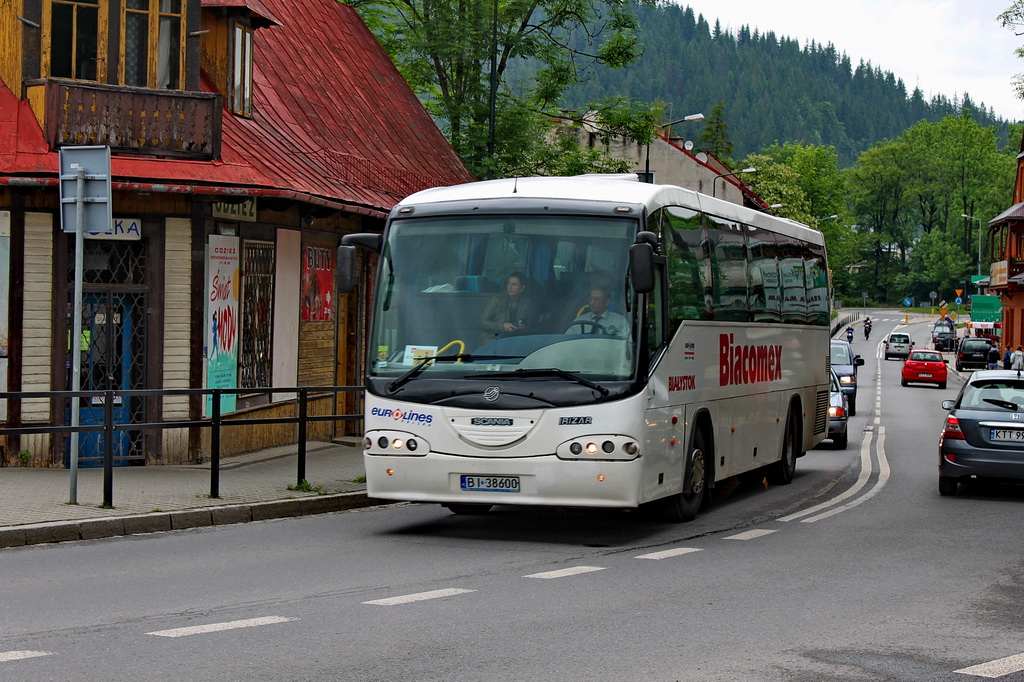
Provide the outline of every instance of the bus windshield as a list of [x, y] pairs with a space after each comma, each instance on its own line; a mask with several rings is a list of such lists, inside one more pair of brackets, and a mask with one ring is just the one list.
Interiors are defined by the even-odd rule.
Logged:
[[441, 378], [572, 382], [588, 384], [632, 379], [635, 371], [637, 329], [636, 297], [628, 281], [628, 252], [637, 232], [637, 220], [578, 215], [484, 215], [400, 219], [392, 222], [379, 263], [378, 283], [374, 295], [374, 326], [370, 340], [374, 360], [369, 370], [372, 377], [393, 378], [389, 385]]

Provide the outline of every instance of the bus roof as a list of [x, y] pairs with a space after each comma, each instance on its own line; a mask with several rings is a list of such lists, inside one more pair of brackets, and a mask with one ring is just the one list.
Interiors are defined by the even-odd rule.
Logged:
[[666, 206], [683, 206], [757, 227], [790, 234], [814, 243], [823, 244], [823, 239], [820, 232], [798, 222], [761, 212], [677, 186], [652, 184], [640, 182], [635, 174], [593, 174], [568, 177], [526, 177], [491, 180], [423, 190], [406, 197], [393, 209], [393, 215], [406, 206], [480, 200], [544, 200], [591, 201], [612, 204], [643, 205], [648, 213]]

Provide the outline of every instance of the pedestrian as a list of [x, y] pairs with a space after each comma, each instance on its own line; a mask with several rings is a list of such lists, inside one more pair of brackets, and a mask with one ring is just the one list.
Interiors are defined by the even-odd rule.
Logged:
[[1011, 358], [1011, 369], [1021, 371], [1019, 370], [1024, 370], [1024, 346], [1019, 345], [1012, 355]]
[[1009, 370], [1011, 366], [1011, 358], [1012, 352], [1009, 346], [1005, 346], [1003, 357], [1003, 369]]
[[999, 351], [997, 346], [994, 345], [989, 347], [987, 358], [987, 368], [990, 370], [994, 370], [998, 368], [1000, 356]]

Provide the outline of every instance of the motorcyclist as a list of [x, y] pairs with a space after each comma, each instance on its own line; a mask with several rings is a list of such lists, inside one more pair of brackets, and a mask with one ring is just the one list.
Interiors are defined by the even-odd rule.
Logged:
[[853, 342], [854, 332], [852, 326], [848, 326], [846, 330], [846, 335], [848, 342], [852, 343]]
[[863, 323], [864, 327], [864, 337], [866, 341], [869, 338], [872, 327], [872, 322], [870, 318], [866, 318]]

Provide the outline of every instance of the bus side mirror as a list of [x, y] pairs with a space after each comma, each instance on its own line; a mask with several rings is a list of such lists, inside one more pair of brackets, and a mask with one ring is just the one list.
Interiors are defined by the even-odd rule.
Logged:
[[354, 246], [346, 245], [342, 245], [338, 247], [336, 265], [336, 274], [338, 294], [344, 294], [351, 293], [355, 288], [356, 250]]
[[358, 246], [377, 253], [381, 252], [383, 244], [383, 235], [375, 233], [355, 233], [342, 236], [341, 244], [338, 248], [337, 257], [336, 281], [339, 294], [351, 293], [355, 287], [356, 254], [355, 247]]
[[629, 254], [630, 268], [630, 275], [634, 289], [637, 293], [644, 294], [652, 292], [655, 288], [654, 273], [654, 254], [652, 245], [648, 243], [634, 243], [630, 248]]

